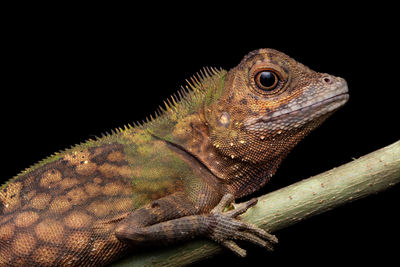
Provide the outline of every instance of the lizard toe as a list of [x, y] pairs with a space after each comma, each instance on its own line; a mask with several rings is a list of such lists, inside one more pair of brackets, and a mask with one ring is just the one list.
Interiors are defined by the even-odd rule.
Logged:
[[250, 223], [242, 221], [236, 217], [245, 212], [257, 203], [257, 199], [255, 198], [236, 206], [235, 209], [225, 212], [223, 211], [227, 205], [231, 204], [234, 198], [230, 195], [225, 195], [220, 202], [212, 211], [208, 216], [209, 228], [209, 237], [243, 258], [246, 254], [246, 251], [238, 246], [233, 240], [239, 240], [252, 243], [265, 248], [271, 252], [273, 249], [273, 245], [278, 243], [277, 238], [273, 235], [258, 227]]

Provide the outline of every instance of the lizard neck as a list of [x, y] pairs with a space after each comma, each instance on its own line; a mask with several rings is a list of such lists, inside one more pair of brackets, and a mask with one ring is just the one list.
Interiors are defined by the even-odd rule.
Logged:
[[213, 143], [210, 134], [210, 119], [209, 115], [211, 110], [221, 95], [221, 91], [224, 85], [225, 80], [225, 75], [211, 76], [207, 82], [203, 81], [201, 90], [194, 91], [174, 107], [153, 121], [144, 126], [147, 131], [153, 136], [176, 146], [193, 156], [192, 160], [197, 160], [209, 170], [213, 175], [218, 183], [223, 184], [223, 188], [228, 192], [238, 197], [248, 194], [258, 189], [268, 181], [275, 171], [281, 158], [275, 155], [271, 155], [276, 158], [270, 160], [268, 165], [259, 162], [255, 163], [237, 158], [232, 158], [222, 153]]
[[[220, 94], [220, 87], [210, 87], [206, 90], [202, 91], [201, 100], [197, 99], [197, 104], [191, 107], [190, 112], [180, 113], [178, 120], [165, 120], [164, 124], [160, 124], [150, 129], [152, 135], [178, 146], [186, 152], [193, 156], [193, 160], [197, 160], [209, 170], [226, 191], [232, 194], [236, 197], [241, 197], [250, 194], [263, 186], [275, 173], [280, 164], [293, 147], [328, 116], [324, 116], [303, 127], [281, 132], [277, 135], [275, 134], [259, 136], [252, 136], [247, 133], [247, 139], [235, 138], [239, 141], [244, 140], [252, 145], [242, 144], [247, 146], [247, 155], [253, 154], [258, 155], [261, 153], [260, 159], [246, 156], [246, 153], [242, 155], [234, 151], [235, 147], [232, 140], [231, 146], [229, 146], [228, 136], [224, 145], [229, 147], [221, 148], [213, 139], [213, 134], [211, 130], [213, 122], [210, 122], [210, 115], [216, 108]], [[226, 132], [230, 132], [228, 128]]]
[[[221, 149], [213, 136], [212, 129], [214, 112], [219, 112], [216, 107], [221, 96], [221, 91], [225, 82], [225, 75], [218, 74], [211, 76], [201, 83], [201, 88], [196, 88], [178, 103], [171, 107], [168, 107], [166, 112], [157, 118], [142, 126], [151, 135], [176, 146], [193, 156], [193, 160], [197, 160], [211, 172], [218, 183], [222, 184], [224, 189], [237, 197], [242, 197], [259, 189], [273, 176], [281, 162], [296, 143], [302, 139], [314, 127], [304, 127], [304, 129], [296, 129], [296, 132], [282, 132], [279, 136], [274, 135], [256, 136], [248, 136], [246, 140], [236, 138], [239, 143], [244, 140], [252, 145], [242, 144], [249, 148], [248, 154], [256, 154], [261, 152], [250, 153], [262, 149], [262, 161], [235, 153], [234, 146], [228, 146], [232, 136], [227, 136], [226, 141], [228, 147]], [[231, 134], [240, 131], [234, 131], [227, 129], [217, 135]]]

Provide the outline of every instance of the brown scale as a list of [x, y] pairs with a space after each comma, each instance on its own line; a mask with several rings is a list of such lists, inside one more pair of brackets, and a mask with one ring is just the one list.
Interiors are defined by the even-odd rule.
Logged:
[[20, 176], [8, 184], [0, 193], [1, 208], [0, 235], [0, 266], [7, 265], [17, 266], [36, 265], [46, 266], [75, 265], [103, 265], [124, 252], [127, 245], [120, 242], [113, 233], [116, 223], [132, 210], [131, 189], [129, 167], [122, 150], [122, 145], [112, 144], [83, 150], [75, 150], [56, 161], [47, 164], [27, 174]]

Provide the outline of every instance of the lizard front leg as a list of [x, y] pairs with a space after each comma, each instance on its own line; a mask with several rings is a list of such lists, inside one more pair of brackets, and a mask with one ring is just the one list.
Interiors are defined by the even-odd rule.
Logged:
[[[187, 202], [183, 195], [175, 194], [155, 201], [135, 211], [117, 225], [116, 235], [120, 240], [129, 242], [134, 245], [140, 245], [169, 244], [199, 237], [207, 237], [221, 244], [235, 253], [242, 257], [246, 255], [246, 251], [237, 245], [233, 240], [240, 240], [247, 241], [266, 248], [272, 251], [272, 245], [278, 242], [276, 237], [251, 224], [238, 220], [237, 216], [243, 213], [249, 208], [257, 203], [256, 199], [240, 204], [236, 209], [224, 212], [225, 207], [233, 201], [233, 196], [228, 194], [223, 197], [217, 206], [208, 213], [199, 214], [195, 214], [196, 210], [192, 203]], [[178, 209], [174, 204], [179, 203]]]
[[225, 212], [224, 211], [226, 206], [232, 203], [234, 199], [233, 195], [227, 194], [223, 196], [220, 202], [210, 213], [209, 217], [212, 222], [212, 228], [209, 233], [209, 237], [232, 251], [239, 256], [244, 257], [246, 256], [246, 251], [238, 246], [233, 240], [241, 240], [250, 242], [265, 248], [271, 251], [273, 250], [273, 245], [278, 243], [278, 240], [275, 236], [268, 233], [264, 230], [252, 224], [237, 219], [238, 216], [246, 212], [251, 207], [257, 203], [257, 199], [255, 198], [240, 204], [235, 209]]

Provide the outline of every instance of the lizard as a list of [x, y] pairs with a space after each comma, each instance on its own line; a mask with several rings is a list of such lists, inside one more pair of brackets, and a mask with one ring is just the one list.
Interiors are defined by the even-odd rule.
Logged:
[[349, 96], [346, 80], [329, 74], [316, 72], [279, 51], [272, 49], [258, 49], [247, 54], [237, 66], [229, 70], [206, 67], [188, 80], [187, 85], [166, 101], [152, 117], [141, 123], [126, 126], [56, 153], [26, 169], [0, 187], [0, 266], [105, 266], [140, 247], [171, 244], [197, 238], [209, 238], [240, 256], [246, 256], [246, 251], [237, 242], [249, 242], [272, 250], [277, 241], [275, 236], [253, 225], [240, 220], [238, 216], [257, 203], [256, 197], [232, 208], [233, 200], [249, 195], [266, 184], [274, 174], [282, 161], [294, 146], [328, 117], [347, 102]]

